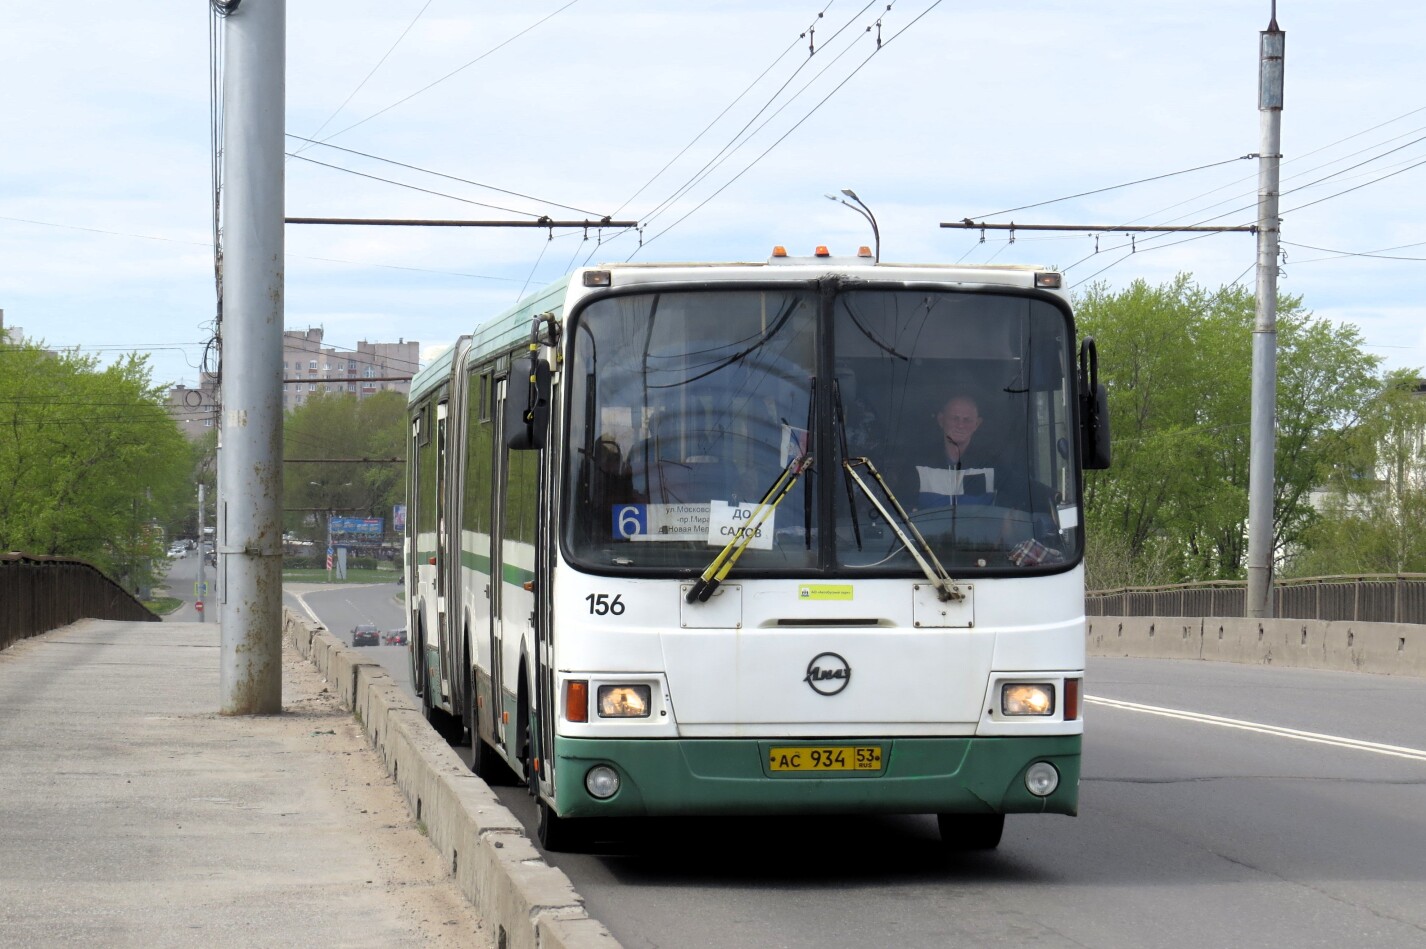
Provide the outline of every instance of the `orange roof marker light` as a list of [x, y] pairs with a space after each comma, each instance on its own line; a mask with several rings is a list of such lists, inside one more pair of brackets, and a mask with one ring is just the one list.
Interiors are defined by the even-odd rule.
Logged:
[[872, 250], [867, 245], [861, 245], [858, 249], [857, 256], [863, 258], [871, 258], [873, 255]]
[[815, 249], [814, 253], [816, 257], [823, 258], [830, 257], [831, 255], [826, 245], [818, 245]]
[[775, 245], [772, 251], [772, 258], [785, 258], [788, 256], [786, 248], [782, 245]]

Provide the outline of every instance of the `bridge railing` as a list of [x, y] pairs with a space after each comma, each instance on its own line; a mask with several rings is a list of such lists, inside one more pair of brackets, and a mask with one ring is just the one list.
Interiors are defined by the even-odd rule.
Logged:
[[0, 650], [16, 641], [86, 618], [132, 621], [160, 621], [159, 617], [100, 570], [87, 562], [68, 558], [6, 553], [0, 555]]
[[[1274, 617], [1335, 621], [1384, 622], [1426, 624], [1426, 574], [1381, 574], [1375, 575], [1311, 577], [1274, 581]], [[1196, 583], [1092, 591], [1086, 594], [1086, 615], [1093, 616], [1242, 617], [1245, 611], [1246, 585], [1244, 581], [1211, 581]]]

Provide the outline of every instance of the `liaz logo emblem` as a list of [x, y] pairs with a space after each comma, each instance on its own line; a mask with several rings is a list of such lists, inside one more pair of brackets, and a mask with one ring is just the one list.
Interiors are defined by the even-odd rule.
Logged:
[[827, 696], [836, 695], [845, 689], [850, 682], [851, 670], [846, 660], [836, 653], [824, 652], [814, 657], [808, 664], [804, 680], [816, 693]]

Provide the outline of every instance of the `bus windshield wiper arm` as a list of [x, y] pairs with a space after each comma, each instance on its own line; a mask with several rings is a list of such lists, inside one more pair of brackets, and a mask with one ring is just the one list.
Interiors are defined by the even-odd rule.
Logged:
[[[845, 471], [881, 514], [936, 589], [940, 599], [944, 601], [964, 599], [964, 594], [939, 561], [930, 545], [916, 527], [879, 472], [869, 458], [863, 456], [844, 460], [843, 465]], [[855, 469], [860, 466], [866, 467], [890, 506], [890, 510], [874, 493]]]
[[724, 546], [686, 594], [686, 602], [706, 602], [726, 577], [749, 544], [758, 534], [762, 525], [773, 513], [778, 505], [794, 486], [803, 472], [813, 465], [812, 455], [798, 455], [789, 462], [754, 510], [749, 520], [728, 544]]

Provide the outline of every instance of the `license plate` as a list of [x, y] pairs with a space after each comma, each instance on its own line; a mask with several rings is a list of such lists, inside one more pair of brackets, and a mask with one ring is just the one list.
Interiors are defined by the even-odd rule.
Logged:
[[774, 746], [769, 749], [769, 770], [773, 772], [864, 771], [880, 771], [882, 767], [882, 750], [880, 746]]

